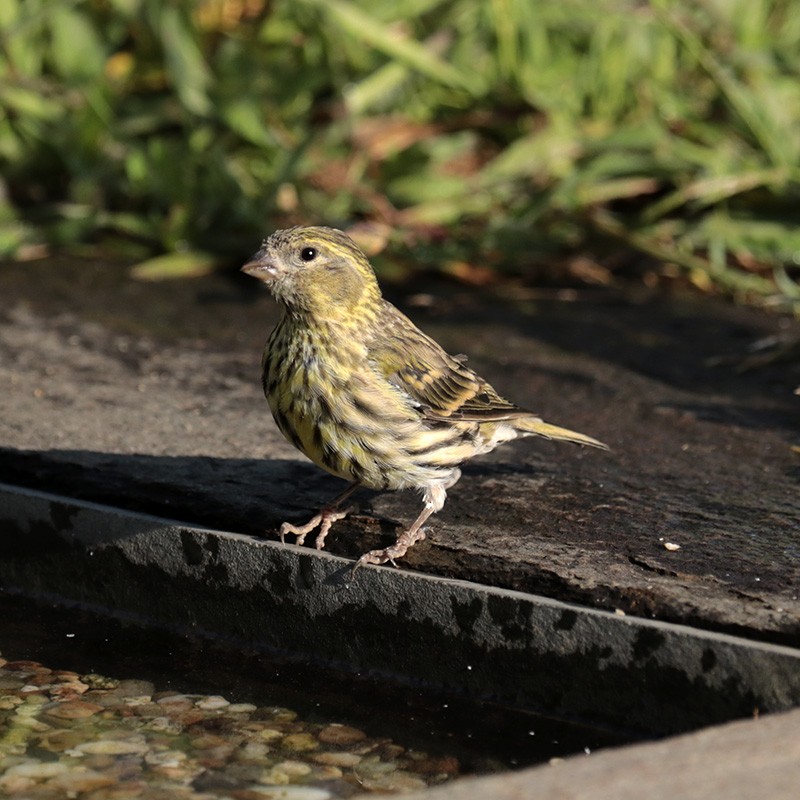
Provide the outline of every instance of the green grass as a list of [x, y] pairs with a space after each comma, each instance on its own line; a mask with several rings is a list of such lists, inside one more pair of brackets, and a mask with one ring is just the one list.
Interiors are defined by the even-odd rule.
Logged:
[[752, 302], [799, 307], [800, 227], [800, 19], [793, 0], [485, 0], [210, 0], [205, 3], [141, 0], [6, 0], [0, 7], [0, 254], [28, 257], [47, 247], [115, 247], [138, 258], [160, 257], [139, 270], [144, 277], [190, 273], [248, 253], [264, 233], [291, 222], [324, 222], [344, 227], [360, 220], [381, 223], [389, 229], [395, 254], [409, 247], [427, 265], [459, 263], [518, 270], [557, 264], [572, 252], [590, 253], [605, 265], [634, 263], [657, 274], [663, 261], [697, 285]]

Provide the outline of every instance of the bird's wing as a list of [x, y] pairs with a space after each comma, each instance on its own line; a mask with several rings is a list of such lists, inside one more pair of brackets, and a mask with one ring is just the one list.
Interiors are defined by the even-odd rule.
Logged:
[[409, 396], [425, 418], [433, 420], [480, 421], [486, 422], [532, 416], [531, 412], [525, 411], [501, 397], [494, 388], [464, 364], [465, 356], [450, 356], [439, 344], [422, 332], [406, 317], [389, 303], [384, 301], [374, 333], [368, 341], [368, 348], [371, 361], [383, 377]]

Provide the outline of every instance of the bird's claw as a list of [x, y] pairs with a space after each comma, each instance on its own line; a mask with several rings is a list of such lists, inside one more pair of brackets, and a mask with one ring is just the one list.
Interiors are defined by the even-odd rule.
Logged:
[[305, 525], [301, 526], [296, 526], [287, 522], [282, 523], [279, 531], [281, 543], [285, 543], [285, 535], [293, 535], [297, 537], [294, 543], [298, 546], [302, 546], [306, 537], [307, 533], [314, 529], [321, 522], [321, 515], [317, 515]]
[[322, 511], [322, 519], [320, 529], [315, 541], [315, 547], [319, 550], [324, 549], [324, 543], [328, 533], [333, 523], [345, 517], [352, 512], [353, 507], [349, 507], [343, 510], [329, 509]]
[[315, 542], [316, 549], [323, 549], [326, 537], [333, 523], [347, 516], [353, 510], [352, 506], [343, 510], [332, 508], [323, 509], [304, 525], [298, 526], [285, 522], [281, 524], [279, 532], [281, 542], [285, 544], [285, 536], [289, 534], [296, 536], [295, 545], [302, 546], [308, 533], [320, 526]]
[[427, 538], [424, 528], [416, 531], [405, 531], [400, 534], [394, 544], [386, 548], [372, 550], [365, 553], [357, 560], [351, 572], [351, 576], [355, 574], [356, 570], [363, 565], [371, 564], [376, 565], [391, 563], [395, 568], [399, 568], [396, 559], [401, 559], [412, 545]]

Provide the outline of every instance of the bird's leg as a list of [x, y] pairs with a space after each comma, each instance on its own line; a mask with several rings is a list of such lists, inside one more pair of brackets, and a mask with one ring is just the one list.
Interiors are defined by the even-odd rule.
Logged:
[[319, 526], [320, 530], [316, 538], [315, 545], [317, 549], [323, 549], [326, 536], [333, 523], [347, 516], [353, 508], [340, 509], [339, 507], [359, 486], [358, 482], [351, 485], [304, 525], [298, 526], [285, 522], [280, 526], [280, 539], [283, 544], [286, 534], [297, 535], [295, 544], [302, 545], [307, 534]]
[[410, 528], [400, 533], [395, 543], [387, 548], [369, 551], [360, 557], [356, 563], [354, 570], [365, 564], [374, 564], [378, 565], [389, 562], [396, 566], [395, 560], [404, 556], [409, 548], [417, 542], [425, 539], [426, 535], [421, 527], [428, 518], [433, 513], [432, 509], [425, 508]]
[[359, 567], [366, 564], [374, 564], [378, 565], [389, 562], [396, 566], [395, 560], [403, 557], [411, 546], [420, 541], [424, 540], [426, 535], [422, 527], [429, 517], [443, 507], [446, 496], [446, 490], [444, 486], [436, 485], [425, 490], [425, 507], [411, 526], [399, 534], [395, 543], [387, 548], [372, 550], [361, 556], [354, 566], [353, 573]]

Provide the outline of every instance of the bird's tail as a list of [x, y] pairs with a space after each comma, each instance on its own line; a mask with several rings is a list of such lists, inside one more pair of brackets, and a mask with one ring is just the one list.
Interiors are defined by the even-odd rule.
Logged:
[[568, 442], [595, 447], [608, 450], [608, 446], [601, 442], [589, 436], [564, 428], [550, 424], [539, 418], [531, 416], [518, 418], [513, 421], [514, 428], [523, 434], [536, 435], [549, 439]]

